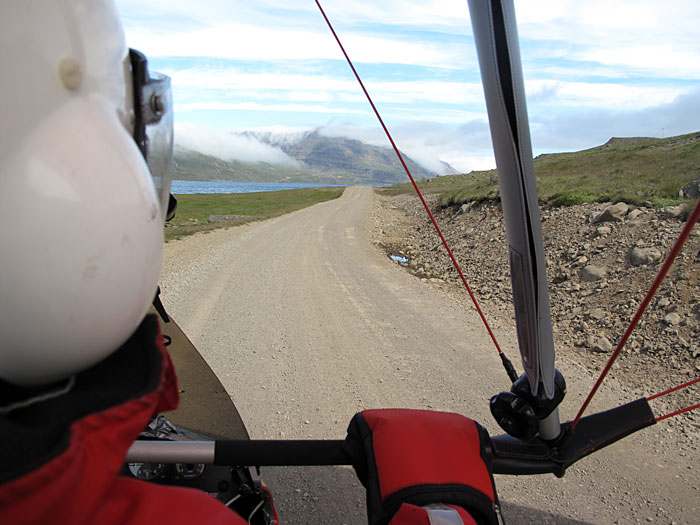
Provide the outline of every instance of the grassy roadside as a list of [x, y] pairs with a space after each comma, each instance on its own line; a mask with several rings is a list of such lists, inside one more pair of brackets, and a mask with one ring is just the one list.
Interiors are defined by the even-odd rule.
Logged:
[[180, 238], [197, 232], [238, 225], [253, 221], [268, 219], [298, 210], [320, 202], [337, 198], [342, 195], [344, 188], [332, 187], [321, 187], [279, 191], [236, 194], [200, 194], [176, 195], [178, 204], [176, 216], [166, 225], [165, 234], [166, 241]]
[[[613, 138], [604, 145], [577, 152], [540, 155], [535, 160], [535, 170], [540, 201], [556, 206], [565, 206], [590, 202], [623, 201], [632, 204], [658, 207], [680, 203], [679, 191], [683, 186], [700, 177], [700, 131], [695, 133], [662, 139], [648, 138]], [[471, 201], [495, 200], [499, 195], [496, 169], [451, 176], [444, 176], [418, 182], [420, 189], [426, 193], [439, 193], [443, 206], [456, 205]], [[381, 191], [387, 194], [395, 194], [413, 192], [411, 184], [401, 184]]]

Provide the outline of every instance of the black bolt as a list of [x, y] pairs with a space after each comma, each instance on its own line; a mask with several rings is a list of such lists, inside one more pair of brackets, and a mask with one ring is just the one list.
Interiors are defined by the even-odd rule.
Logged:
[[156, 93], [154, 93], [151, 98], [150, 103], [151, 108], [154, 113], [158, 115], [162, 114], [164, 109], [162, 100], [160, 96]]
[[230, 485], [227, 481], [223, 480], [222, 480], [218, 482], [217, 487], [217, 488], [220, 493], [224, 493], [228, 491], [230, 486]]

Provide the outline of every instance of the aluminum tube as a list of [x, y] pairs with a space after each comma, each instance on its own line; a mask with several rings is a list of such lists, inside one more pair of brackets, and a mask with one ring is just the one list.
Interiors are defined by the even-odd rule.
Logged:
[[126, 462], [151, 463], [179, 463], [214, 464], [215, 445], [215, 441], [158, 441], [138, 440], [133, 443], [128, 452], [126, 458]]

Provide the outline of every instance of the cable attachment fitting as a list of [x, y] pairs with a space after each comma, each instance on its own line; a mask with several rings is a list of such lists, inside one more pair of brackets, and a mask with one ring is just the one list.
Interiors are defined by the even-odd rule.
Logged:
[[566, 393], [566, 385], [563, 375], [555, 369], [555, 395], [549, 400], [544, 393], [544, 389], [540, 387], [536, 396], [532, 394], [527, 376], [523, 374], [513, 383], [510, 392], [501, 392], [490, 399], [490, 409], [492, 414], [501, 428], [512, 437], [525, 441], [529, 441], [539, 436], [540, 432], [540, 421], [545, 419], [556, 409], [563, 399]]

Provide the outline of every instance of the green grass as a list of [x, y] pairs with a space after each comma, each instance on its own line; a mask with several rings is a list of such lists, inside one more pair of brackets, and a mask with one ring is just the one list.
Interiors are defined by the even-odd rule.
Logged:
[[[555, 206], [565, 206], [594, 202], [623, 201], [638, 205], [664, 206], [680, 203], [679, 190], [688, 183], [700, 177], [700, 131], [690, 134], [662, 139], [648, 138], [614, 138], [604, 145], [579, 152], [541, 155], [535, 159], [535, 172], [540, 200]], [[497, 200], [499, 196], [496, 170], [491, 170], [451, 176], [444, 176], [417, 182], [422, 192], [440, 194], [442, 206], [458, 205], [470, 201]], [[411, 184], [401, 184], [381, 191], [390, 194], [413, 192]]]
[[[178, 204], [176, 216], [167, 225], [165, 231], [166, 241], [179, 238], [201, 231], [208, 231], [219, 228], [233, 226], [257, 220], [262, 220], [278, 216], [304, 208], [320, 202], [337, 198], [343, 193], [344, 188], [331, 187], [327, 188], [314, 188], [267, 192], [235, 194], [190, 194], [176, 195]], [[210, 215], [229, 216], [238, 216], [224, 222], [210, 222]]]

